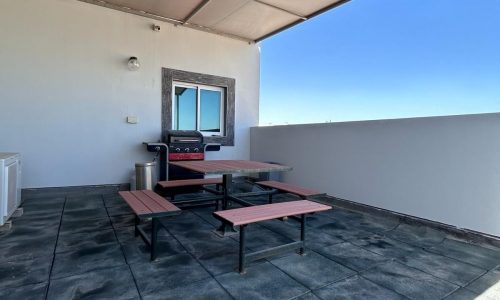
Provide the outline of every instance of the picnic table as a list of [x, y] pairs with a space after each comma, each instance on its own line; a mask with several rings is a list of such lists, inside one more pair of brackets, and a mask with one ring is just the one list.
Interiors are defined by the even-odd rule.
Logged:
[[[267, 194], [270, 192], [266, 191], [241, 194], [232, 193], [232, 178], [233, 174], [242, 174], [268, 172], [279, 172], [292, 170], [291, 167], [282, 165], [246, 160], [205, 160], [203, 161], [180, 161], [170, 162], [170, 164], [176, 166], [192, 171], [198, 172], [207, 175], [222, 175], [223, 180], [222, 183], [222, 210], [227, 210], [229, 201], [233, 201], [245, 206], [253, 205], [237, 196], [246, 196], [262, 194]], [[219, 234], [225, 235], [236, 231], [224, 221], [218, 229]]]

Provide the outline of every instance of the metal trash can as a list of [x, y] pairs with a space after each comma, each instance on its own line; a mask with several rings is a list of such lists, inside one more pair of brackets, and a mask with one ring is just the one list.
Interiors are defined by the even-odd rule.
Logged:
[[136, 176], [135, 174], [136, 180], [136, 190], [142, 190], [146, 189], [152, 191], [157, 183], [156, 162], [144, 162], [142, 163], [136, 163], [135, 166]]

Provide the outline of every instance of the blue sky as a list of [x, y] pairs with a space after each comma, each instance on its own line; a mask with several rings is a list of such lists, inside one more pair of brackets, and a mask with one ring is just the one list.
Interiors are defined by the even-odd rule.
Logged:
[[261, 45], [261, 73], [260, 124], [314, 123], [361, 120], [493, 112], [500, 112], [500, 0], [353, 0], [348, 3], [263, 41]]

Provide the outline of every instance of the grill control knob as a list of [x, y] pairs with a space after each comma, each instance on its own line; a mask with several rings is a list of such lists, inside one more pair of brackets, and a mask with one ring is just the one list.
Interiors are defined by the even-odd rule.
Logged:
[[180, 148], [176, 148], [175, 151], [176, 152], [178, 153], [182, 150]]
[[193, 152], [197, 153], [198, 151], [199, 153], [199, 148], [194, 148]]
[[184, 150], [187, 154], [188, 152], [189, 154], [190, 150], [189, 148], [185, 148]]

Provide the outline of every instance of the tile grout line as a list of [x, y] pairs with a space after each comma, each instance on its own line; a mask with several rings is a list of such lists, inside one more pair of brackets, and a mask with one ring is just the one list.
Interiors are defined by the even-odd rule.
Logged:
[[[236, 300], [230, 292], [226, 290], [226, 289], [204, 265], [186, 248], [182, 243], [167, 227], [168, 226], [163, 226], [166, 231], [172, 236], [172, 238], [176, 240], [186, 252], [187, 253], [201, 266], [213, 280], [215, 280], [220, 287], [233, 299]], [[208, 221], [202, 219], [202, 218], [195, 214], [194, 215], [196, 216], [206, 222]], [[201, 279], [198, 281], [193, 282], [190, 284], [195, 283], [206, 279]]]
[[53, 255], [52, 261], [46, 288], [45, 295], [44, 299], [47, 300], [48, 298], [49, 289], [51, 284], [51, 278], [54, 266], [56, 254], [57, 247], [62, 223], [62, 219], [63, 217], [67, 199], [67, 195], [65, 195], [64, 200], [63, 207], [61, 213], [57, 234], [56, 241], [54, 246]]
[[[120, 247], [120, 250], [124, 258], [126, 264], [129, 270], [135, 285], [137, 293], [138, 293], [140, 299], [142, 300], [142, 295], [140, 291], [135, 277], [133, 273], [131, 268], [124, 251], [123, 246], [119, 241], [115, 228], [112, 225], [111, 227], [117, 243]], [[111, 220], [109, 214], [108, 208], [105, 202], [104, 197], [101, 193], [101, 196], [106, 213], [111, 224]]]

